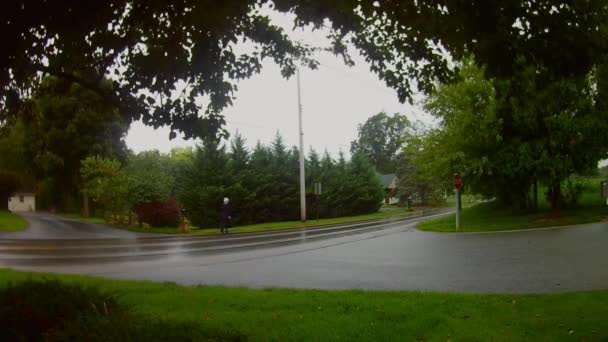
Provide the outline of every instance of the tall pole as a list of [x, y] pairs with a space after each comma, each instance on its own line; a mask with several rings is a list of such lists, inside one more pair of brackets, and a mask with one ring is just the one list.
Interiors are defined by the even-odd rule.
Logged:
[[300, 71], [298, 67], [297, 72], [297, 80], [298, 102], [299, 128], [299, 145], [300, 149], [299, 151], [300, 173], [300, 195], [301, 217], [302, 222], [306, 221], [306, 205], [305, 182], [305, 167], [303, 135], [304, 135], [302, 125], [302, 106], [301, 101], [300, 78]]

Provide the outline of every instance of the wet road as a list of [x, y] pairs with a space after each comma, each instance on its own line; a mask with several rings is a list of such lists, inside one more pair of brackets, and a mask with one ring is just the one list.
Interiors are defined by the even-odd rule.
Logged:
[[88, 274], [113, 278], [144, 279], [192, 284], [219, 284], [232, 286], [322, 288], [404, 289], [481, 292], [536, 293], [608, 288], [608, 223], [600, 223], [564, 228], [534, 230], [506, 233], [462, 234], [442, 234], [417, 231], [414, 226], [421, 218], [394, 218], [362, 223], [266, 233], [203, 237], [147, 236], [136, 234], [125, 236], [84, 237], [80, 239], [22, 239], [0, 236], [0, 266], [28, 270]]
[[102, 226], [83, 222], [73, 219], [41, 212], [28, 213], [19, 213], [28, 223], [28, 229], [24, 231], [14, 232], [0, 232], [0, 240], [5, 239], [20, 239], [51, 240], [66, 239], [70, 240], [79, 239], [114, 239], [119, 238], [128, 239], [132, 239], [140, 237], [154, 236], [159, 234], [136, 233], [107, 226]]

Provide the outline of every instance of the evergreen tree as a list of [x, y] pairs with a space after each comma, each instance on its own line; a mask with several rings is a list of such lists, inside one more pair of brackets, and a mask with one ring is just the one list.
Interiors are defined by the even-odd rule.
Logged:
[[186, 211], [186, 215], [193, 224], [202, 228], [215, 227], [219, 226], [219, 212], [221, 208], [223, 198], [229, 196], [229, 186], [234, 183], [229, 171], [228, 162], [228, 157], [224, 146], [214, 141], [205, 141], [203, 145], [197, 147], [194, 157], [193, 165], [191, 169], [187, 171], [187, 178], [183, 192], [180, 199]]
[[231, 147], [229, 155], [229, 172], [234, 183], [229, 184], [227, 193], [230, 199], [230, 203], [232, 207], [232, 224], [238, 225], [250, 223], [255, 220], [255, 211], [254, 204], [256, 200], [254, 191], [255, 187], [254, 175], [251, 166], [249, 152], [245, 145], [245, 139], [237, 132], [231, 142]]
[[327, 151], [325, 151], [320, 165], [321, 171], [321, 181], [323, 184], [323, 193], [320, 197], [319, 209], [322, 217], [329, 217], [336, 216], [335, 204], [336, 202], [336, 190], [338, 187], [336, 175], [336, 168], [333, 160]]
[[345, 189], [347, 190], [342, 199], [344, 201], [345, 215], [366, 214], [377, 212], [381, 205], [384, 195], [383, 186], [376, 175], [375, 168], [363, 153], [355, 153], [352, 157], [348, 165]]
[[273, 199], [272, 195], [274, 184], [273, 186], [272, 161], [272, 152], [258, 141], [252, 153], [250, 162], [252, 167], [253, 181], [252, 188], [255, 201], [252, 205], [255, 215], [253, 219], [254, 223], [263, 222], [268, 222], [272, 220], [271, 212], [272, 208], [271, 206]]

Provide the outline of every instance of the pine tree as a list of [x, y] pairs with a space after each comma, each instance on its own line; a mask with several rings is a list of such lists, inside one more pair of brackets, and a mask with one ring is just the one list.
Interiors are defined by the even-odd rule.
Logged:
[[272, 195], [273, 190], [272, 157], [271, 151], [265, 146], [258, 141], [251, 155], [250, 164], [252, 171], [253, 184], [252, 185], [252, 195], [254, 199], [252, 206], [254, 214], [252, 218], [252, 223], [270, 222], [272, 219], [271, 211], [272, 209], [271, 205], [273, 200]]
[[349, 215], [375, 213], [380, 208], [384, 194], [383, 187], [376, 175], [375, 168], [364, 154], [360, 153], [356, 153], [352, 157], [347, 169], [347, 184], [346, 188], [350, 194], [348, 206], [344, 207], [348, 209], [345, 214]]
[[186, 210], [186, 215], [193, 224], [202, 228], [217, 227], [219, 223], [219, 213], [223, 198], [229, 196], [229, 188], [234, 182], [228, 166], [228, 156], [225, 150], [225, 146], [220, 145], [216, 142], [206, 141], [202, 146], [198, 146], [196, 150], [192, 169], [188, 173], [185, 190], [180, 199]]
[[229, 155], [229, 172], [232, 176], [233, 183], [228, 185], [227, 193], [232, 207], [232, 224], [238, 225], [251, 223], [254, 219], [255, 211], [254, 205], [255, 201], [255, 185], [253, 173], [251, 166], [249, 152], [245, 146], [245, 139], [237, 132], [231, 142], [231, 147]]

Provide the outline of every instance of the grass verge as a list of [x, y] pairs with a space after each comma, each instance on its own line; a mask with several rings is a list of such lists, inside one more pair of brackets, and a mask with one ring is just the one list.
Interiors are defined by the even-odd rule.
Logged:
[[405, 291], [363, 291], [359, 290], [337, 291], [274, 289], [256, 290], [252, 289], [199, 286], [190, 287], [141, 281], [123, 281], [81, 276], [27, 273], [4, 269], [0, 271], [0, 287], [5, 287], [10, 282], [16, 283], [31, 279], [58, 279], [64, 282], [86, 286], [98, 286], [101, 290], [116, 293], [121, 303], [132, 307], [139, 314], [177, 325], [188, 323], [214, 331], [217, 340], [222, 340], [223, 333], [229, 339], [236, 334], [252, 341], [303, 341], [350, 340], [373, 341], [399, 340], [410, 341], [457, 341], [461, 340], [482, 341], [515, 341], [519, 340], [542, 341], [601, 341], [608, 338], [608, 290], [545, 295], [506, 295], [454, 294]]
[[[229, 229], [230, 233], [245, 233], [287, 229], [302, 228], [323, 225], [345, 223], [392, 217], [406, 215], [413, 211], [401, 208], [393, 210], [379, 212], [371, 214], [326, 219], [312, 220], [307, 220], [306, 222], [294, 221], [266, 223], [242, 226], [236, 226]], [[128, 227], [112, 225], [117, 228], [126, 229], [130, 231], [150, 233], [178, 234], [180, 229], [172, 227], [153, 227], [145, 226], [140, 228], [137, 224]], [[202, 229], [195, 227], [189, 227], [187, 235], [214, 235], [219, 234], [219, 228], [206, 228]], [[107, 224], [102, 218], [85, 218], [75, 214], [62, 214], [62, 216], [81, 220], [86, 222], [100, 224]]]
[[[346, 223], [384, 218], [406, 215], [413, 211], [405, 209], [400, 209], [398, 210], [383, 211], [371, 214], [315, 220], [307, 220], [306, 222], [296, 221], [276, 222], [242, 226], [236, 226], [229, 229], [230, 233], [244, 233], [262, 231], [278, 230], [285, 229], [302, 228], [323, 225]], [[218, 228], [209, 228], [207, 229], [195, 229], [191, 230], [190, 234], [197, 235], [218, 234]]]
[[[462, 227], [461, 231], [468, 232], [476, 232], [512, 230], [580, 224], [596, 222], [602, 221], [608, 219], [608, 208], [596, 205], [592, 206], [567, 209], [558, 212], [554, 212], [547, 209], [541, 210], [536, 213], [515, 213], [510, 209], [499, 208], [495, 204], [490, 202], [463, 209], [461, 216]], [[418, 223], [417, 228], [424, 231], [447, 232], [455, 232], [455, 215], [449, 215], [443, 217]]]
[[9, 232], [14, 231], [21, 231], [26, 229], [28, 225], [27, 221], [26, 221], [21, 217], [17, 215], [4, 211], [0, 211], [0, 231], [5, 231]]

